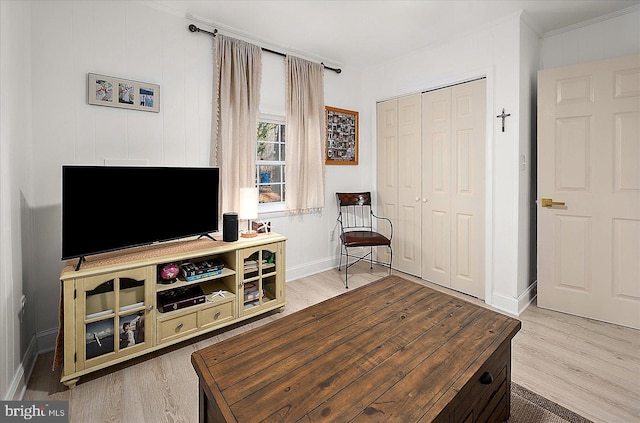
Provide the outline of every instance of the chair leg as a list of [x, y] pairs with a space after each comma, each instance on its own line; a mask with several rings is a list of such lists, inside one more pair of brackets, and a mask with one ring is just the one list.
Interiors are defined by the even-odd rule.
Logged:
[[348, 277], [349, 259], [348, 248], [345, 247], [346, 256], [345, 273], [345, 289], [348, 289]]
[[373, 247], [370, 247], [370, 255], [369, 253], [370, 261], [370, 268], [372, 271], [373, 267]]
[[389, 273], [387, 274], [391, 275], [392, 268], [393, 252], [392, 248], [389, 244], [390, 255], [389, 268]]

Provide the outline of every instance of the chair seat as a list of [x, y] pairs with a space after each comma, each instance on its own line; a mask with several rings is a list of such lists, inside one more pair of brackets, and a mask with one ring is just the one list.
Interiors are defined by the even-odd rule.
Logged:
[[391, 241], [383, 235], [374, 231], [348, 231], [341, 235], [340, 237], [343, 243], [347, 247], [366, 247], [373, 246], [390, 245]]

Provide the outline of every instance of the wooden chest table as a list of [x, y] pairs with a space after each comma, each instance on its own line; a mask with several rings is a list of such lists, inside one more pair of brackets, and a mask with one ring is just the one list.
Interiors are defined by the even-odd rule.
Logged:
[[192, 363], [199, 377], [199, 413], [201, 422], [312, 422], [319, 421], [336, 422], [369, 421], [402, 423], [437, 421], [450, 422], [505, 421], [510, 413], [511, 340], [520, 328], [519, 321], [396, 276], [389, 276], [193, 353]]

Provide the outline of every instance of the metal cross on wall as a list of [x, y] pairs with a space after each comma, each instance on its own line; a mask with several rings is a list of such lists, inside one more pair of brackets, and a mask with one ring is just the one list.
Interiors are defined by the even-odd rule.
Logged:
[[505, 132], [505, 118], [509, 116], [511, 116], [511, 114], [505, 114], [505, 109], [503, 108], [501, 114], [496, 116], [497, 118], [501, 118], [502, 120], [502, 132]]

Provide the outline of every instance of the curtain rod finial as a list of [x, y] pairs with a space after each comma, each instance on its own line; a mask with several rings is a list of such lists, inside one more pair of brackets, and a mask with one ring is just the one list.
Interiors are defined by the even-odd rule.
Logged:
[[198, 32], [201, 30], [198, 27], [193, 24], [190, 24], [188, 27], [188, 29], [192, 32]]
[[333, 68], [326, 65], [322, 62], [321, 61], [321, 65], [325, 68], [333, 71], [339, 74], [342, 72], [342, 69], [338, 68]]

